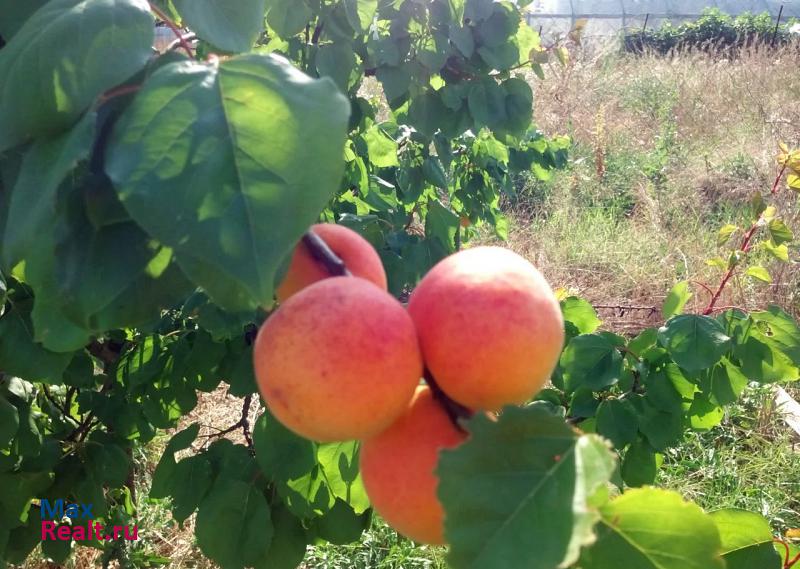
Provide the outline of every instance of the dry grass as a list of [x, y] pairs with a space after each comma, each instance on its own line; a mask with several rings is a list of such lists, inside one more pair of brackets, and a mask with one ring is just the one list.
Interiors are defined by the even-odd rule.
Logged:
[[[609, 54], [582, 57], [579, 53], [568, 69], [552, 66], [543, 82], [531, 76], [536, 91], [535, 122], [544, 132], [570, 134], [575, 144], [569, 168], [549, 182], [530, 181], [509, 211], [513, 226], [508, 245], [536, 262], [556, 286], [564, 286], [598, 303], [659, 304], [666, 291], [680, 277], [716, 283], [720, 275], [704, 262], [716, 253], [716, 233], [721, 224], [744, 222], [748, 201], [756, 191], [768, 192], [776, 173], [775, 158], [777, 141], [800, 144], [800, 54], [795, 50], [773, 51], [754, 49], [731, 61], [696, 53], [680, 54], [671, 59], [652, 56], [634, 57]], [[761, 287], [745, 279], [736, 280], [725, 303], [753, 307], [776, 301], [797, 314], [798, 272], [792, 267], [781, 269], [771, 263], [775, 284]], [[779, 199], [782, 212], [796, 221], [796, 198], [785, 194]], [[695, 296], [696, 309], [706, 302], [705, 293]]]

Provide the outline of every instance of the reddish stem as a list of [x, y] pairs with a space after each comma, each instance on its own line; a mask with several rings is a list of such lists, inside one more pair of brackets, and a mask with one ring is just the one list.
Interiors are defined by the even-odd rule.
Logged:
[[773, 538], [773, 542], [777, 544], [781, 544], [785, 550], [784, 562], [783, 565], [785, 569], [789, 561], [790, 551], [789, 546], [786, 542], [782, 540], [777, 538]]
[[707, 291], [707, 292], [713, 296], [714, 292], [709, 286], [699, 281], [693, 280], [688, 281], [693, 284], [695, 284], [701, 287]]
[[159, 8], [151, 2], [149, 4], [151, 11], [157, 15], [171, 30], [176, 37], [182, 47], [190, 57], [194, 57], [194, 55], [191, 47], [176, 24]]
[[113, 98], [137, 92], [141, 87], [141, 85], [127, 85], [110, 90], [100, 96], [99, 101], [98, 99], [99, 104], [102, 104]]
[[771, 190], [771, 194], [773, 195], [777, 193], [780, 182], [783, 176], [787, 169], [788, 165], [788, 159], [787, 162], [782, 165], [781, 169], [776, 177]]
[[[713, 294], [711, 299], [708, 305], [702, 314], [708, 315], [715, 311], [715, 306], [719, 299], [727, 284], [733, 275], [737, 265], [734, 265], [728, 268], [716, 290]], [[751, 228], [747, 231], [743, 237], [739, 249], [746, 254], [750, 249], [752, 240], [759, 227], [760, 218], [753, 223]]]

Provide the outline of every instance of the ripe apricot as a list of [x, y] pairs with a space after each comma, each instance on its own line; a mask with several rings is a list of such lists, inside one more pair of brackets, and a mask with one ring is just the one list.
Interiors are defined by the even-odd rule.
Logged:
[[456, 428], [428, 387], [420, 386], [405, 411], [387, 430], [363, 442], [360, 451], [360, 467], [366, 491], [375, 510], [390, 525], [400, 533], [418, 542], [433, 544], [444, 544], [444, 511], [437, 497], [438, 478], [435, 472], [440, 450], [457, 446], [466, 439], [466, 434]]
[[254, 347], [254, 368], [259, 389], [271, 413], [288, 428], [306, 438], [324, 442], [365, 438], [383, 430], [404, 410], [422, 376], [422, 360], [413, 323], [403, 306], [388, 293], [366, 280], [356, 277], [332, 277], [313, 284], [289, 298], [260, 328]]
[[[331, 223], [313, 225], [311, 228], [346, 265], [354, 276], [365, 278], [385, 290], [387, 289], [387, 278], [380, 257], [371, 244], [356, 232], [344, 226]], [[276, 295], [279, 302], [284, 302], [291, 296], [314, 282], [330, 277], [326, 268], [313, 258], [304, 243], [300, 241], [294, 249], [286, 275], [276, 290]]]
[[442, 389], [454, 400], [472, 409], [497, 410], [504, 405], [522, 403], [536, 394], [549, 379], [557, 363], [564, 341], [564, 325], [559, 305], [551, 288], [539, 271], [525, 259], [507, 249], [496, 247], [477, 247], [454, 254], [437, 264], [421, 281], [410, 297], [408, 309], [416, 326], [425, 363]]

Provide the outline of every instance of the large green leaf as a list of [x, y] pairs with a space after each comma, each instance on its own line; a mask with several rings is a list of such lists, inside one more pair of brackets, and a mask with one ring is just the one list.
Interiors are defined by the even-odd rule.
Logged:
[[595, 310], [589, 302], [579, 297], [572, 296], [567, 298], [560, 302], [563, 315], [565, 321], [572, 323], [581, 334], [590, 334], [595, 331], [602, 323]]
[[791, 358], [794, 365], [800, 365], [800, 327], [791, 316], [779, 307], [774, 305], [763, 311], [758, 311], [751, 314], [752, 319], [756, 322], [766, 338], [781, 351]]
[[599, 335], [587, 334], [573, 338], [562, 353], [560, 361], [568, 391], [572, 391], [580, 387], [587, 387], [596, 391], [609, 387], [619, 381], [623, 371], [623, 359], [616, 347], [605, 337]]
[[622, 462], [621, 471], [621, 475], [625, 483], [632, 487], [638, 487], [653, 484], [662, 461], [662, 456], [655, 451], [646, 440], [639, 438], [629, 447]]
[[601, 508], [602, 519], [597, 542], [585, 552], [580, 567], [587, 569], [724, 569], [725, 563], [720, 556], [721, 549], [720, 537], [713, 519], [704, 513], [698, 506], [684, 501], [680, 495], [669, 491], [654, 489], [640, 489], [629, 491]]
[[0, 320], [0, 367], [5, 373], [18, 376], [27, 380], [36, 381], [59, 382], [62, 374], [68, 365], [72, 355], [67, 353], [55, 353], [47, 350], [34, 341], [32, 325], [30, 318], [31, 301], [24, 301], [16, 304], [13, 309], [5, 313]]
[[0, 53], [0, 152], [35, 136], [60, 131], [70, 126], [99, 94], [122, 82], [144, 66], [150, 57], [154, 34], [153, 20], [146, 0], [51, 0], [31, 16]]
[[197, 516], [195, 531], [198, 545], [204, 554], [224, 568], [237, 568], [245, 566], [253, 566], [260, 561], [268, 554], [273, 537], [274, 529], [272, 525], [269, 506], [264, 495], [257, 487], [235, 479], [218, 478], [211, 490], [200, 505]]
[[765, 383], [780, 381], [794, 381], [800, 377], [800, 369], [795, 365], [790, 357], [778, 349], [769, 339], [757, 331], [752, 331], [750, 337], [743, 343], [735, 345], [734, 354], [740, 361], [742, 373], [749, 379]]
[[609, 439], [617, 449], [622, 449], [635, 440], [638, 432], [638, 421], [635, 409], [628, 401], [616, 399], [607, 399], [600, 404], [597, 411], [597, 423], [596, 427], [597, 433]]
[[229, 52], [242, 52], [249, 51], [263, 29], [265, 6], [265, 0], [238, 0], [234, 3], [227, 0], [172, 0], [175, 6], [187, 26], [216, 47]]
[[714, 319], [707, 316], [693, 315], [682, 315], [673, 318], [659, 330], [658, 337], [660, 344], [668, 350], [676, 363], [681, 367], [689, 371], [697, 371], [709, 368], [719, 361], [730, 346], [730, 339], [726, 334], [721, 324]]
[[19, 424], [19, 415], [16, 407], [9, 402], [6, 398], [0, 395], [0, 450], [5, 449], [14, 438], [17, 432]]
[[3, 16], [0, 20], [0, 35], [7, 41], [21, 28], [25, 21], [49, 0], [28, 0], [24, 1], [16, 0], [0, 0], [0, 12]]
[[682, 281], [675, 284], [668, 294], [663, 304], [662, 310], [663, 318], [668, 319], [682, 313], [685, 306], [688, 301], [693, 295], [689, 290], [687, 281]]
[[445, 532], [451, 547], [448, 559], [453, 568], [506, 568], [510, 567], [550, 569], [568, 565], [576, 560], [581, 546], [591, 542], [594, 536], [592, 529], [600, 514], [591, 505], [591, 497], [607, 483], [614, 469], [615, 461], [606, 443], [594, 435], [580, 436], [565, 424], [562, 419], [537, 405], [523, 409], [507, 407], [497, 422], [479, 414], [469, 424], [470, 438], [456, 450], [442, 452], [438, 470], [439, 477], [447, 482], [439, 486], [439, 497], [446, 511]]
[[262, 471], [267, 478], [274, 481], [284, 482], [301, 477], [310, 471], [316, 463], [316, 446], [313, 442], [298, 436], [286, 428], [266, 410], [256, 422], [253, 428], [253, 440], [255, 448], [256, 458]]
[[737, 509], [723, 509], [710, 514], [716, 524], [721, 537], [723, 558], [725, 559], [727, 569], [780, 569], [782, 565], [781, 559], [773, 547], [773, 536], [768, 521], [760, 514]]
[[30, 248], [36, 245], [43, 232], [54, 223], [56, 212], [56, 193], [64, 178], [76, 167], [78, 162], [87, 158], [94, 140], [96, 113], [88, 113], [72, 130], [55, 138], [36, 142], [26, 152], [9, 202], [9, 218], [19, 220], [24, 219], [24, 223], [12, 223], [7, 226], [3, 240], [2, 259], [5, 266], [13, 266], [23, 259]]
[[131, 216], [160, 242], [172, 248], [185, 273], [223, 307], [234, 310], [272, 304], [274, 276], [283, 258], [315, 219], [338, 187], [344, 164], [342, 158], [349, 107], [347, 100], [337, 93], [329, 79], [313, 80], [299, 72], [278, 56], [247, 55], [216, 63], [183, 62], [165, 66], [151, 76], [118, 124], [108, 150], [107, 170]]
[[378, 0], [344, 0], [344, 4], [348, 22], [355, 30], [366, 31], [371, 24], [378, 6]]

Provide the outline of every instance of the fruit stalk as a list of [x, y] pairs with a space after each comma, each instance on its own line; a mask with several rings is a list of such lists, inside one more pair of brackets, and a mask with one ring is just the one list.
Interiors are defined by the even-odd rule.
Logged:
[[309, 230], [303, 236], [302, 241], [307, 248], [314, 259], [320, 263], [327, 269], [331, 276], [352, 276], [345, 263], [331, 249], [324, 240], [311, 230]]
[[461, 424], [460, 419], [470, 419], [475, 412], [453, 400], [442, 390], [429, 370], [425, 368], [424, 375], [424, 380], [431, 390], [435, 399], [436, 399], [445, 411], [453, 424], [459, 431], [466, 433], [466, 431]]

